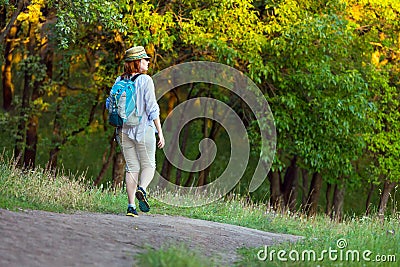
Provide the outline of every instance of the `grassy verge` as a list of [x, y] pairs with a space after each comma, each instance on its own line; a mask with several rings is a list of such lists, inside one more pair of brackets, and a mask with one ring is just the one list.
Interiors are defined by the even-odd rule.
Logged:
[[[335, 223], [325, 216], [320, 215], [314, 218], [307, 218], [299, 214], [281, 214], [267, 213], [265, 206], [246, 203], [240, 196], [233, 197], [204, 206], [189, 208], [183, 208], [165, 205], [156, 196], [149, 199], [153, 213], [183, 216], [244, 226], [266, 231], [299, 235], [304, 236], [304, 240], [293, 244], [289, 243], [273, 246], [266, 249], [262, 247], [254, 249], [240, 249], [243, 260], [235, 265], [240, 266], [383, 266], [397, 266], [400, 259], [400, 234], [399, 213], [385, 219], [383, 223], [374, 217], [346, 217], [343, 223]], [[57, 212], [87, 211], [109, 213], [124, 213], [126, 205], [126, 196], [123, 190], [115, 192], [108, 189], [94, 188], [84, 184], [84, 177], [61, 174], [55, 178], [39, 169], [34, 171], [24, 172], [14, 167], [13, 162], [8, 162], [0, 155], [0, 207], [15, 210], [19, 208], [26, 209], [38, 209]], [[170, 247], [157, 250], [149, 249], [138, 258], [142, 266], [191, 266], [189, 262], [195, 262], [199, 266], [213, 266], [209, 260], [183, 247]]]
[[[333, 222], [326, 215], [319, 215], [314, 218], [308, 218], [301, 214], [282, 214], [268, 213], [265, 206], [247, 204], [239, 198], [234, 198], [227, 201], [221, 201], [210, 205], [193, 208], [172, 209], [167, 206], [159, 206], [157, 211], [190, 217], [233, 224], [271, 232], [299, 235], [305, 237], [302, 241], [294, 243], [284, 243], [266, 248], [262, 247], [251, 249], [241, 249], [242, 261], [237, 263], [236, 266], [399, 266], [400, 256], [400, 231], [400, 214], [387, 217], [383, 223], [374, 216], [364, 217], [347, 216], [342, 223]], [[277, 252], [281, 253], [279, 257]]]
[[58, 212], [71, 212], [79, 210], [85, 211], [119, 213], [123, 204], [125, 206], [126, 200], [125, 196], [119, 192], [115, 193], [109, 190], [104, 190], [101, 188], [92, 188], [83, 183], [84, 177], [75, 175], [70, 175], [60, 174], [54, 177], [40, 169], [33, 171], [23, 171], [15, 167], [12, 162], [5, 162], [4, 159], [0, 159], [0, 207], [15, 210], [19, 208], [36, 209]]
[[212, 259], [207, 258], [201, 255], [196, 251], [191, 250], [183, 244], [181, 246], [177, 246], [163, 247], [158, 250], [154, 250], [148, 247], [147, 252], [140, 254], [137, 258], [139, 266], [150, 267], [167, 267], [171, 266], [178, 267], [207, 267], [216, 266]]

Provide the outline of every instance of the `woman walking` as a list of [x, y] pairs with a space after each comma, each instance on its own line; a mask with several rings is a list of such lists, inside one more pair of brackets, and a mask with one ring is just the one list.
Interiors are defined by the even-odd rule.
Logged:
[[124, 123], [120, 132], [121, 145], [126, 164], [126, 187], [128, 198], [128, 203], [127, 216], [138, 216], [135, 203], [135, 195], [138, 200], [139, 208], [142, 212], [148, 212], [150, 208], [147, 198], [146, 190], [154, 176], [156, 165], [155, 161], [156, 145], [156, 140], [155, 133], [158, 133], [159, 140], [157, 144], [158, 148], [163, 149], [165, 142], [159, 116], [160, 110], [155, 95], [155, 90], [153, 81], [151, 77], [145, 73], [147, 72], [150, 58], [142, 46], [138, 46], [128, 49], [125, 53], [124, 73], [116, 79], [115, 84], [122, 79], [129, 79], [134, 78], [134, 81], [137, 95], [136, 104], [138, 124]]

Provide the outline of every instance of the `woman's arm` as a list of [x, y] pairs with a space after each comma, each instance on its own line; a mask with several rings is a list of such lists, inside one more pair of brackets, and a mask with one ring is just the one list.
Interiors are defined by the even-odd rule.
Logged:
[[153, 120], [155, 125], [158, 132], [159, 140], [157, 144], [158, 148], [162, 149], [164, 147], [165, 143], [165, 142], [162, 130], [160, 121], [159, 117]]
[[156, 99], [154, 85], [153, 81], [150, 77], [146, 75], [147, 81], [144, 98], [146, 107], [145, 108], [148, 115], [149, 120], [153, 120], [157, 130], [159, 138], [157, 145], [160, 149], [164, 147], [165, 143], [165, 142], [161, 126], [159, 115], [160, 112], [158, 104]]

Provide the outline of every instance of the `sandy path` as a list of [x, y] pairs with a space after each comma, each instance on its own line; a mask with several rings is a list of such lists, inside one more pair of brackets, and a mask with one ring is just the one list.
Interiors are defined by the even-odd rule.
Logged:
[[145, 250], [147, 246], [158, 249], [162, 245], [185, 243], [190, 249], [200, 250], [202, 255], [209, 255], [217, 262], [229, 265], [238, 259], [236, 249], [243, 247], [259, 247], [289, 240], [294, 241], [300, 238], [296, 236], [270, 233], [237, 226], [181, 217], [147, 214], [134, 218], [120, 215], [89, 213], [63, 214], [32, 210], [17, 212], [0, 209], [0, 266], [134, 266], [134, 255]]

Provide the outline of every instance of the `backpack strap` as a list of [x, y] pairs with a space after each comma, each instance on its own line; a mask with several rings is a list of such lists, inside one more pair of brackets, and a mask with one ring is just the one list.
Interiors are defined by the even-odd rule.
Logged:
[[[138, 73], [136, 74], [131, 78], [130, 79], [133, 83], [136, 79], [137, 78], [143, 73]], [[128, 79], [129, 76], [121, 75], [120, 78], [120, 80], [123, 80]]]
[[136, 79], [137, 78], [142, 74], [140, 73], [136, 74], [131, 78], [131, 80], [133, 83]]

